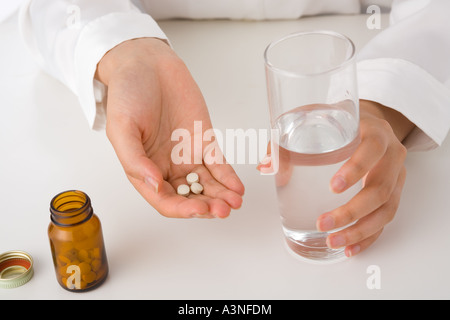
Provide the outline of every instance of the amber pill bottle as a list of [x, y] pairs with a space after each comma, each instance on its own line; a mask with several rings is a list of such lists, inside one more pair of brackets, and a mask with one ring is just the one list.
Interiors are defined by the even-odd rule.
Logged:
[[97, 287], [104, 282], [108, 274], [108, 265], [100, 220], [93, 210], [90, 199], [84, 192], [75, 190], [61, 192], [53, 198], [50, 205], [51, 221], [48, 228], [48, 233], [55, 271], [58, 283], [65, 289], [74, 292], [81, 292], [93, 289]]

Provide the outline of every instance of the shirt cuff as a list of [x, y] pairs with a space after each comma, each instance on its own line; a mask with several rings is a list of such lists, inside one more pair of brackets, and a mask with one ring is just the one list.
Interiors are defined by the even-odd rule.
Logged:
[[375, 101], [385, 106], [396, 110], [401, 113], [417, 126], [402, 143], [411, 151], [423, 151], [433, 149], [441, 145], [449, 132], [450, 122], [450, 89], [436, 79], [426, 71], [413, 63], [401, 59], [382, 58], [378, 59], [366, 60], [358, 62], [358, 82], [360, 99]]
[[76, 46], [74, 59], [75, 65], [76, 88], [79, 101], [87, 119], [90, 127], [95, 130], [100, 130], [105, 128], [106, 122], [106, 98], [105, 100], [106, 89], [104, 85], [98, 81], [94, 79], [97, 65], [104, 55], [110, 50], [121, 43], [128, 40], [146, 37], [160, 38], [167, 41], [167, 37], [154, 20], [145, 13], [132, 13], [112, 13], [101, 17], [91, 22], [85, 26], [81, 32]]

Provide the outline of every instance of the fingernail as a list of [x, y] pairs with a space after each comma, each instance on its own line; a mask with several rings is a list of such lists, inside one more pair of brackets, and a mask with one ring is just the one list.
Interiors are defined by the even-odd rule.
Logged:
[[345, 253], [347, 257], [351, 257], [359, 253], [361, 249], [360, 245], [355, 245], [350, 248], [347, 248], [345, 251]]
[[329, 236], [327, 239], [327, 243], [328, 247], [334, 249], [339, 248], [345, 245], [346, 243], [344, 236], [336, 235], [334, 236]]
[[145, 178], [145, 182], [154, 192], [158, 193], [159, 189], [159, 185], [157, 181], [151, 177], [147, 177]]
[[328, 231], [334, 229], [335, 223], [335, 222], [334, 218], [330, 215], [320, 218], [317, 224], [317, 229], [320, 231]]
[[270, 168], [271, 164], [271, 157], [268, 155], [266, 155], [256, 167], [258, 171], [261, 171], [262, 168]]
[[346, 181], [345, 180], [342, 176], [338, 175], [334, 177], [331, 182], [331, 188], [333, 192], [337, 193], [341, 192], [345, 189], [346, 185]]
[[267, 165], [271, 163], [271, 157], [270, 155], [266, 155], [261, 161], [260, 164], [263, 165]]

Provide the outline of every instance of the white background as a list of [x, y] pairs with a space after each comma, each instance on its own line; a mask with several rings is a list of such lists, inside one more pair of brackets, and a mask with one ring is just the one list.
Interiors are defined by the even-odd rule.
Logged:
[[[0, 251], [21, 250], [29, 252], [35, 260], [35, 276], [23, 287], [0, 291], [0, 300], [8, 299], [450, 299], [449, 216], [450, 144], [448, 139], [440, 149], [425, 153], [409, 154], [406, 165], [409, 173], [401, 205], [394, 221], [386, 227], [381, 237], [370, 249], [351, 259], [335, 265], [320, 266], [303, 262], [294, 258], [285, 250], [272, 178], [259, 175], [254, 165], [234, 165], [246, 187], [243, 207], [225, 220], [177, 220], [162, 217], [140, 197], [128, 181], [104, 133], [90, 130], [74, 95], [57, 81], [40, 71], [33, 63], [18, 37], [16, 21], [14, 16], [0, 25], [0, 109]], [[168, 21], [161, 24], [180, 56], [184, 59], [205, 95], [215, 127], [221, 130], [237, 128], [267, 128], [269, 120], [262, 54], [268, 42], [288, 33], [312, 29], [330, 29], [349, 35], [360, 49], [377, 31], [366, 29], [366, 16], [332, 17], [325, 16], [284, 22]], [[100, 287], [88, 293], [76, 294], [64, 290], [56, 282], [47, 235], [49, 201], [56, 193], [75, 188], [85, 191], [91, 198], [95, 210], [102, 222], [110, 269], [109, 279]], [[367, 287], [368, 269], [373, 264], [381, 269], [381, 290], [371, 290]], [[386, 15], [381, 27], [387, 27]]]

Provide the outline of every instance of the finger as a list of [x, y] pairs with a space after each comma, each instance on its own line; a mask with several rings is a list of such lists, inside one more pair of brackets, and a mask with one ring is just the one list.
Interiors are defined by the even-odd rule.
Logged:
[[141, 140], [141, 135], [136, 125], [134, 125], [132, 121], [112, 119], [107, 125], [107, 135], [115, 151], [117, 156], [129, 179], [131, 178], [136, 181], [142, 181], [155, 192], [158, 192], [163, 181], [163, 177], [159, 168], [147, 156]]
[[271, 148], [271, 143], [269, 140], [267, 147], [266, 155], [264, 157], [259, 163], [256, 168], [259, 171], [263, 174], [269, 174], [274, 173], [276, 172], [272, 172], [273, 162]]
[[360, 219], [353, 225], [345, 229], [330, 235], [327, 239], [327, 243], [330, 248], [339, 248], [345, 246], [349, 246], [348, 250], [350, 254], [354, 254], [367, 248], [372, 242], [366, 239], [373, 239], [373, 236], [379, 234], [384, 227], [392, 221], [398, 208], [400, 202], [401, 194], [405, 182], [406, 174], [404, 167], [399, 176], [395, 189], [390, 198], [385, 204], [370, 214]]
[[386, 157], [373, 169], [367, 177], [365, 184], [362, 190], [357, 194], [348, 202], [342, 206], [320, 216], [317, 221], [317, 228], [321, 231], [328, 231], [345, 226], [357, 220], [362, 218], [376, 210], [389, 200], [402, 172], [402, 168], [399, 168], [390, 161], [390, 157]]
[[341, 231], [329, 235], [327, 239], [327, 244], [329, 248], [335, 249], [356, 244], [361, 242], [380, 231], [383, 227], [391, 221], [396, 212], [391, 210], [391, 206], [385, 205], [359, 220], [353, 225]]
[[203, 194], [211, 198], [216, 199], [220, 199], [226, 202], [231, 208], [236, 209], [240, 208], [242, 204], [242, 195], [228, 188], [217, 180], [207, 168], [203, 166], [199, 166], [192, 171], [195, 172], [199, 175], [200, 183], [204, 186]]
[[214, 164], [206, 166], [216, 181], [220, 183], [228, 189], [233, 191], [241, 196], [243, 196], [245, 192], [245, 188], [242, 182], [233, 169], [230, 165], [226, 164]]
[[269, 142], [267, 148], [267, 153], [258, 165], [256, 169], [261, 172], [261, 174], [275, 175], [275, 179], [276, 185], [280, 187], [288, 184], [292, 176], [293, 166], [290, 162], [289, 156], [282, 156], [280, 150], [275, 150], [275, 154], [273, 157], [271, 148], [273, 143]]
[[347, 257], [351, 257], [356, 255], [367, 249], [369, 247], [378, 239], [381, 234], [383, 230], [382, 228], [381, 230], [357, 244], [352, 245], [345, 248], [345, 254]]
[[[212, 196], [207, 192], [198, 195], [191, 193], [186, 197], [177, 194], [176, 191], [179, 185], [186, 184], [186, 180], [183, 176], [179, 178], [165, 182], [164, 187], [158, 194], [148, 192], [148, 189], [144, 187], [141, 193], [161, 214], [168, 217], [181, 218], [226, 218], [230, 213], [232, 207], [223, 199], [222, 199], [215, 194]], [[199, 174], [201, 183], [204, 185], [204, 190], [210, 189], [210, 184], [206, 180], [214, 180], [215, 184], [220, 186], [222, 192], [231, 193], [239, 200], [239, 206], [241, 203], [241, 197], [232, 191], [227, 189], [212, 178], [206, 178], [206, 175], [210, 176], [208, 170], [203, 167], [203, 172], [198, 168], [191, 171]]]
[[272, 157], [270, 154], [265, 156], [263, 160], [258, 164], [257, 169], [259, 171], [263, 174], [275, 174], [275, 182], [277, 187], [281, 187], [287, 185], [292, 177], [294, 167], [289, 161], [284, 158], [279, 158], [278, 164], [278, 168], [274, 168], [274, 161], [272, 161]]
[[219, 218], [225, 218], [229, 216], [231, 211], [231, 208], [224, 200], [216, 198], [212, 198], [208, 196], [201, 194], [196, 195], [190, 195], [189, 197], [193, 199], [200, 200], [208, 205], [208, 212], [205, 214], [198, 214], [193, 217], [200, 218], [210, 218], [214, 217]]
[[209, 212], [209, 205], [200, 199], [178, 195], [172, 184], [164, 180], [159, 189], [158, 193], [153, 192], [146, 184], [141, 181], [137, 181], [132, 178], [130, 180], [137, 190], [147, 202], [148, 202], [163, 216], [171, 218], [191, 218], [197, 215], [207, 215]]
[[[365, 176], [370, 169], [384, 156], [388, 147], [389, 141], [384, 130], [391, 130], [384, 125], [381, 128], [374, 125], [371, 121], [361, 121], [361, 141], [354, 153], [350, 158], [338, 171], [333, 177], [330, 182], [330, 189], [336, 193], [341, 193], [353, 185]], [[378, 126], [381, 124], [377, 123]]]
[[212, 147], [216, 153], [214, 157], [208, 161], [204, 161], [205, 166], [209, 171], [216, 181], [217, 181], [227, 188], [235, 192], [241, 196], [243, 196], [245, 192], [245, 188], [243, 184], [232, 167], [227, 163], [221, 151], [216, 143], [211, 143], [206, 147], [204, 152], [209, 153]]
[[406, 156], [406, 151], [399, 142], [398, 145], [389, 147], [382, 159], [375, 165], [367, 176], [362, 190], [346, 204], [334, 210], [319, 217], [317, 224], [318, 230], [328, 231], [338, 227], [342, 227], [350, 223], [359, 219], [372, 212], [389, 200], [393, 191], [397, 184], [399, 177], [404, 169], [404, 160]]

